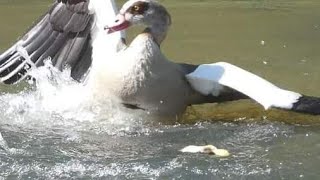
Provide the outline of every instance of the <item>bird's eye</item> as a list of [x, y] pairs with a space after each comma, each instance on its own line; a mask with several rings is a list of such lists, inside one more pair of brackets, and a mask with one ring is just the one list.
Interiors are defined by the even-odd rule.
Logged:
[[147, 11], [149, 7], [148, 3], [144, 2], [138, 2], [132, 6], [131, 7], [130, 9], [129, 7], [129, 11], [131, 14], [138, 15], [136, 14], [141, 14], [145, 13], [146, 9]]
[[140, 11], [140, 7], [138, 5], [134, 5], [136, 6], [133, 6], [133, 11], [138, 12]]

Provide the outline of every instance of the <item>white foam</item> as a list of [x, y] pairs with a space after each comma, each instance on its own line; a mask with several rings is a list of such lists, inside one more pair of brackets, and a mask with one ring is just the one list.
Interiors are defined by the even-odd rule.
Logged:
[[30, 75], [36, 78], [37, 82], [30, 81], [30, 86], [18, 93], [8, 93], [0, 95], [0, 111], [1, 115], [0, 124], [4, 124], [12, 126], [20, 126], [26, 129], [37, 129], [41, 130], [49, 128], [61, 128], [67, 131], [72, 135], [76, 131], [88, 130], [97, 133], [106, 133], [112, 135], [129, 135], [133, 132], [138, 133], [148, 133], [148, 128], [145, 128], [143, 119], [139, 115], [128, 112], [120, 105], [107, 98], [102, 100], [92, 99], [90, 89], [86, 86], [73, 80], [70, 76], [70, 70], [67, 69], [62, 72], [53, 67], [50, 60], [46, 60], [44, 66], [31, 70]]

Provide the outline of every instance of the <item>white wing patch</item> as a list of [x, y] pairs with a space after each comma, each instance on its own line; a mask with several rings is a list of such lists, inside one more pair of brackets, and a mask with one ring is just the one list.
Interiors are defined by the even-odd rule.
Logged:
[[256, 75], [251, 73], [231, 64], [223, 62], [219, 62], [217, 63], [200, 65], [195, 71], [191, 73], [186, 75], [187, 78], [193, 88], [204, 95], [209, 95], [210, 93], [216, 96], [218, 96], [224, 86], [226, 86], [236, 90], [248, 96], [256, 101], [262, 105], [266, 109], [273, 107], [283, 108], [288, 109], [292, 109], [293, 103], [297, 102], [301, 95], [294, 92], [281, 89], [262, 78]]
[[93, 60], [91, 68], [91, 74], [98, 68], [106, 61], [111, 61], [114, 54], [118, 51], [119, 47], [122, 43], [121, 38], [125, 38], [125, 32], [123, 31], [109, 34], [103, 29], [106, 25], [115, 20], [116, 14], [118, 11], [114, 0], [90, 0], [89, 9], [92, 13], [95, 13], [95, 24], [94, 28], [91, 33], [92, 37], [92, 44], [93, 48], [92, 53], [92, 58]]

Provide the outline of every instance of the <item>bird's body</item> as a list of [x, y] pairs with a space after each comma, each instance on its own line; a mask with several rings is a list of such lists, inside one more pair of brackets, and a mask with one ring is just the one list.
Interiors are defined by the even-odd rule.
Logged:
[[106, 98], [111, 95], [117, 97], [123, 104], [129, 104], [156, 114], [171, 115], [182, 114], [188, 105], [193, 104], [196, 96], [203, 97], [191, 88], [185, 77], [187, 72], [180, 66], [166, 59], [159, 47], [155, 42], [150, 34], [146, 33], [142, 33], [136, 37], [130, 45], [125, 49], [117, 53], [112, 61], [104, 61], [103, 66], [100, 66], [101, 70], [92, 72], [92, 79], [95, 93], [95, 97]]

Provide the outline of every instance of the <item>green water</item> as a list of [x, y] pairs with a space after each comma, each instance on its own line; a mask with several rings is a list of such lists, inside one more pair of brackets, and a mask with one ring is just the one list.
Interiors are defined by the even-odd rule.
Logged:
[[[195, 107], [189, 111], [198, 111], [186, 118], [193, 121], [210, 120], [245, 121], [245, 123], [234, 122], [230, 123], [216, 122], [192, 125], [147, 126], [139, 121], [127, 124], [125, 119], [120, 119], [125, 124], [111, 123], [98, 119], [94, 121], [79, 121], [55, 114], [39, 108], [36, 103], [27, 100], [33, 94], [11, 95], [0, 95], [0, 131], [4, 139], [0, 138], [0, 177], [16, 179], [46, 179], [77, 178], [90, 179], [95, 178], [142, 179], [171, 179], [175, 178], [192, 179], [319, 179], [320, 145], [319, 117], [310, 116], [274, 110], [265, 112], [261, 107], [251, 102], [243, 101], [218, 105], [208, 105]], [[320, 96], [320, 53], [319, 49], [320, 39], [320, 0], [315, 0], [164, 0], [162, 1], [172, 15], [173, 23], [167, 38], [162, 47], [168, 58], [178, 62], [184, 62], [197, 64], [224, 61], [230, 62], [265, 78], [283, 88], [314, 96]], [[50, 6], [51, 0], [0, 0], [0, 52], [8, 47]], [[182, 155], [177, 151], [188, 144], [203, 144], [204, 140], [229, 150], [234, 155], [226, 159], [216, 159], [208, 156], [196, 155]], [[13, 153], [1, 145], [5, 139], [10, 148], [23, 149], [21, 153]], [[129, 32], [131, 38], [140, 30], [134, 29]], [[308, 124], [305, 126], [295, 125], [291, 123]], [[8, 91], [8, 87], [3, 85], [2, 90]], [[272, 121], [277, 121], [292, 122], [287, 124]], [[119, 5], [125, 1], [118, 1]]]

